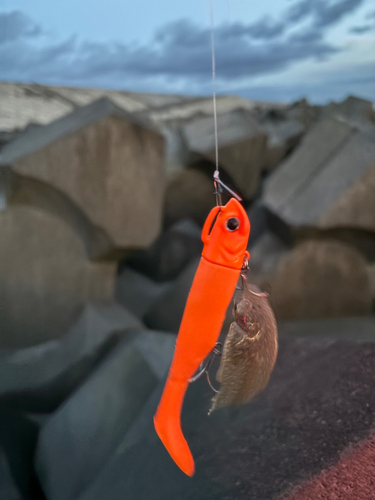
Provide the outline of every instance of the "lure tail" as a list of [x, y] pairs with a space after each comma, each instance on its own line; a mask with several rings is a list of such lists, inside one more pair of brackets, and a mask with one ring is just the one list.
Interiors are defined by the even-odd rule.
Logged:
[[155, 429], [164, 446], [168, 451], [171, 457], [182, 471], [190, 477], [194, 475], [195, 469], [194, 460], [186, 440], [183, 435], [180, 425], [180, 417], [184, 396], [187, 390], [188, 382], [184, 382], [169, 378], [166, 384], [162, 398], [157, 413], [154, 417], [154, 423]]

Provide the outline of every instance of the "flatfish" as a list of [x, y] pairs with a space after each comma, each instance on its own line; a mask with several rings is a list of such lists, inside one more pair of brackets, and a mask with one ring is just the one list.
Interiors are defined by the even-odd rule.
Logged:
[[276, 320], [266, 295], [257, 286], [248, 284], [246, 276], [242, 275], [242, 290], [235, 296], [233, 313], [235, 321], [231, 325], [223, 347], [221, 362], [216, 377], [221, 385], [219, 392], [212, 398], [212, 405], [209, 413], [221, 407], [233, 405], [240, 405], [248, 402], [267, 385], [275, 363], [278, 349], [277, 330]]

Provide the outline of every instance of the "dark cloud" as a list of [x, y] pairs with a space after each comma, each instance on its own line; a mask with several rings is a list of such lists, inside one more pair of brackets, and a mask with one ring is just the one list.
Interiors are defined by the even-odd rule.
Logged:
[[371, 25], [368, 24], [366, 25], [352, 27], [349, 31], [354, 34], [363, 34], [373, 30], [375, 28]]
[[17, 11], [5, 13], [0, 13], [0, 44], [8, 42], [13, 42], [20, 39], [38, 36], [41, 32], [40, 28], [21, 12]]
[[314, 9], [313, 9], [315, 2], [311, 0], [302, 0], [292, 6], [288, 11], [286, 17], [286, 21], [290, 23], [295, 23], [300, 21], [311, 15]]
[[361, 5], [365, 0], [341, 0], [333, 2], [330, 2], [326, 0], [302, 0], [293, 5], [289, 10], [286, 16], [286, 20], [293, 23], [298, 22], [307, 18], [311, 17], [313, 24], [317, 27], [326, 27], [334, 24], [340, 21], [345, 16], [351, 13]]
[[[209, 78], [211, 54], [209, 30], [200, 28], [187, 21], [181, 21], [168, 26], [158, 33], [153, 44], [149, 46], [130, 47], [123, 44], [79, 43], [72, 39], [46, 49], [32, 50], [28, 45], [21, 50], [15, 43], [12, 50], [0, 50], [0, 66], [3, 71], [28, 71], [31, 78], [62, 78], [73, 82], [87, 80], [105, 75], [111, 75], [115, 78], [128, 77], [152, 78], [156, 75], [162, 75], [167, 78], [188, 78], [200, 80]], [[237, 31], [228, 27], [218, 28], [215, 32], [217, 69], [221, 79], [231, 81], [239, 78], [282, 70], [292, 63], [312, 58], [321, 58], [334, 53], [337, 49], [324, 42], [317, 33], [299, 33], [257, 44], [248, 33], [252, 30], [254, 26], [236, 25]]]
[[[203, 89], [210, 82], [211, 62], [210, 30], [184, 20], [168, 24], [157, 32], [151, 45], [128, 45], [121, 43], [111, 43], [82, 42], [73, 37], [58, 43], [48, 44], [46, 39], [35, 44], [33, 39], [44, 35], [39, 27], [22, 13], [15, 12], [0, 15], [0, 79], [22, 80], [79, 85], [128, 86], [133, 82], [143, 85], [147, 84], [164, 86], [166, 90], [185, 88]], [[361, 4], [363, 0], [342, 0], [331, 2], [327, 0], [300, 0], [276, 20], [268, 17], [247, 24], [237, 22], [216, 27], [215, 37], [218, 83], [231, 83], [248, 77], [274, 73], [285, 69], [297, 62], [315, 59], [322, 60], [342, 49], [325, 42], [324, 37], [329, 26], [337, 22], [346, 14], [350, 13]], [[7, 29], [2, 30], [7, 23]]]
[[[315, 20], [315, 26], [329, 26], [338, 22], [345, 16], [351, 13], [359, 7], [363, 2], [363, 0], [342, 0], [334, 3], [330, 3], [325, 0], [321, 0], [316, 2]], [[315, 5], [315, 1], [311, 3]]]
[[276, 22], [268, 18], [263, 18], [257, 22], [246, 25], [237, 22], [230, 25], [220, 28], [220, 37], [228, 39], [234, 37], [249, 37], [256, 40], [264, 40], [273, 39], [285, 33], [288, 25], [284, 22]]

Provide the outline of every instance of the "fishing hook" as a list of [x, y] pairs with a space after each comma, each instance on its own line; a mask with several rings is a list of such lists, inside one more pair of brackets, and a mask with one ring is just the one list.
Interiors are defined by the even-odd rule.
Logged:
[[[249, 261], [247, 256], [246, 253], [243, 260], [243, 264], [242, 264], [240, 276], [243, 284], [244, 280], [245, 280], [247, 275], [249, 271]], [[243, 290], [243, 285], [242, 287], [236, 286], [236, 290]]]
[[199, 368], [197, 373], [189, 380], [189, 384], [198, 380], [205, 372], [206, 374], [207, 381], [210, 387], [215, 393], [219, 392], [212, 384], [209, 375], [209, 369], [212, 363], [215, 358], [221, 356], [222, 346], [221, 342], [217, 342], [214, 348], [209, 355], [206, 360], [207, 361], [202, 362]]
[[[236, 286], [236, 290], [243, 290], [243, 284], [245, 280], [246, 282], [246, 277], [249, 270], [248, 260], [247, 259], [245, 255], [244, 262], [244, 263], [242, 267], [240, 276], [241, 278], [242, 283], [242, 287]], [[257, 297], [263, 297], [267, 298], [269, 297], [269, 293], [265, 292], [256, 292], [249, 287], [247, 287], [249, 293]]]

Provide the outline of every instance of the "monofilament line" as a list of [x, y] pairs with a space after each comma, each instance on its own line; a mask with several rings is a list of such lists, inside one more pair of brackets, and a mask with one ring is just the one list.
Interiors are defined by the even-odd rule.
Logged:
[[209, 0], [210, 9], [211, 29], [211, 41], [212, 63], [212, 77], [213, 99], [214, 123], [215, 147], [215, 174], [219, 174], [218, 151], [218, 140], [217, 121], [216, 98], [216, 74], [215, 51], [215, 47], [214, 24], [214, 17], [213, 0]]

